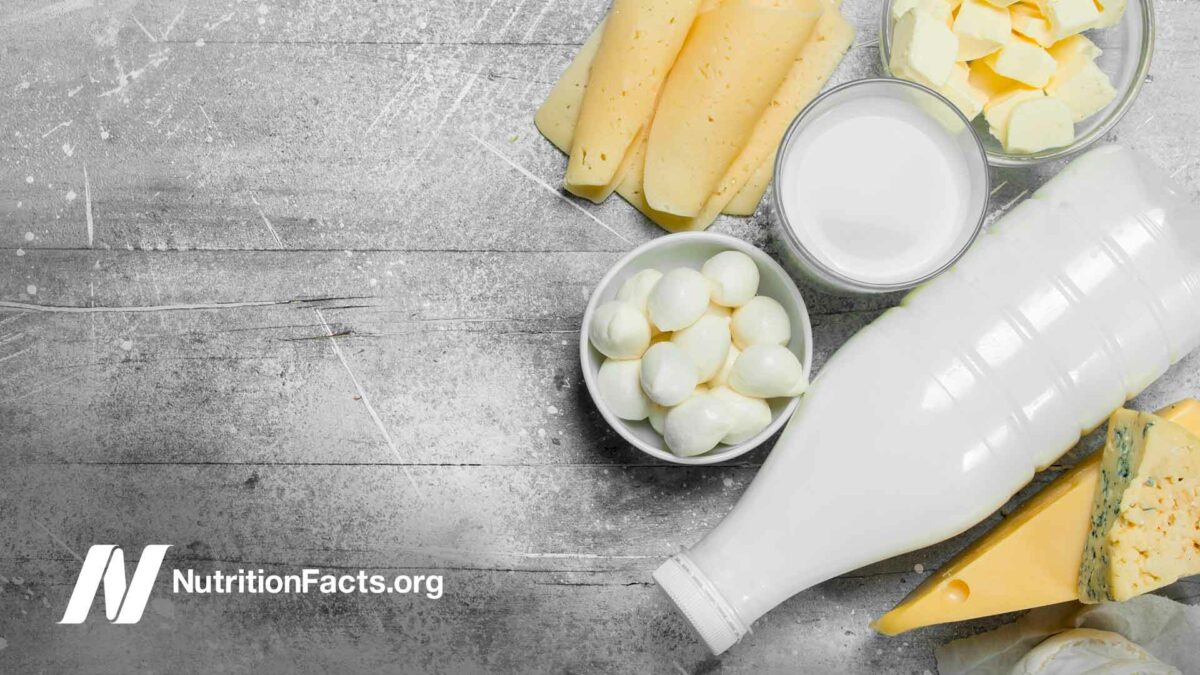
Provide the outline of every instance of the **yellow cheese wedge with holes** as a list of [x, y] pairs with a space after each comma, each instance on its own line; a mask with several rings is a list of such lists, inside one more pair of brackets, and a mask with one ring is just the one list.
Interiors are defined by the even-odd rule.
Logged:
[[796, 60], [824, 9], [819, 0], [728, 0], [716, 8], [699, 16], [663, 87], [647, 141], [643, 185], [645, 199], [652, 209], [688, 218], [698, 215], [739, 153], [743, 150], [756, 124]]
[[[893, 609], [872, 624], [877, 631], [890, 636], [921, 627], [994, 615], [1078, 599], [1078, 579], [1086, 543], [1090, 532], [1093, 498], [1099, 481], [1102, 453], [1098, 450], [1026, 502], [992, 530], [936, 572]], [[1161, 410], [1156, 414], [1200, 434], [1200, 400], [1186, 399]]]
[[612, 183], [628, 151], [633, 147], [639, 133], [651, 117], [661, 88], [682, 48], [697, 13], [700, 0], [614, 0], [591, 65], [572, 143], [565, 181], [568, 186], [602, 186]]

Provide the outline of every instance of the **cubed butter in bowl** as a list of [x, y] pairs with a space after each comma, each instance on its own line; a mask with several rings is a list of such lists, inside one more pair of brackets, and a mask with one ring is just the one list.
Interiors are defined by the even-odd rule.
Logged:
[[[971, 120], [993, 166], [1016, 166], [1057, 159], [1084, 149], [1107, 133], [1130, 108], [1148, 74], [1154, 40], [1153, 0], [884, 0], [880, 46], [884, 66], [891, 75], [923, 84], [943, 94]], [[1011, 120], [1018, 109], [1016, 134], [1011, 133]]]
[[[580, 355], [585, 384], [602, 416], [626, 441], [653, 457], [677, 464], [710, 464], [730, 460], [749, 452], [780, 430], [794, 411], [808, 382], [813, 355], [811, 322], [799, 290], [781, 266], [761, 250], [739, 239], [715, 233], [691, 232], [658, 237], [627, 254], [598, 282], [585, 311], [580, 339]], [[630, 326], [629, 312], [640, 312], [646, 325], [644, 331]]]

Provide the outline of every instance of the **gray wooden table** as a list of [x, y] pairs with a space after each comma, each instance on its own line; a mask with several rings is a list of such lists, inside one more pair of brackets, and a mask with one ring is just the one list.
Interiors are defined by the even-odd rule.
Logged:
[[[882, 639], [866, 625], [985, 527], [952, 541], [843, 576], [794, 597], [757, 624], [746, 641], [719, 659], [709, 658], [648, 578], [660, 560], [699, 539], [734, 503], [767, 453], [763, 449], [734, 465], [682, 468], [650, 461], [608, 431], [584, 391], [577, 359], [579, 319], [592, 286], [623, 252], [662, 233], [616, 197], [600, 207], [568, 199], [559, 189], [565, 159], [532, 128], [532, 112], [605, 9], [605, 0], [318, 1], [6, 0], [0, 8], [0, 638], [0, 673], [493, 671], [546, 672], [916, 672], [933, 670], [932, 646], [1001, 622], [998, 618]], [[318, 568], [446, 575], [444, 598], [350, 595], [174, 596], [164, 573], [141, 624], [57, 626], [88, 546], [119, 544], [134, 558], [146, 543], [173, 544], [167, 563], [204, 570]], [[1197, 196], [1200, 2], [1161, 0], [1154, 77], [1112, 139], [1150, 153]], [[817, 364], [897, 298], [843, 300], [806, 291], [815, 326]], [[845, 0], [861, 34], [834, 81], [876, 73], [877, 1]], [[1174, 367], [1137, 402], [1147, 408], [1200, 392], [1200, 355]], [[1041, 183], [1051, 168], [1035, 173], [998, 172], [993, 207], [1000, 211]], [[763, 212], [749, 220], [722, 219], [714, 228], [771, 247]], [[1185, 582], [1170, 589], [1179, 598], [1197, 591]]]

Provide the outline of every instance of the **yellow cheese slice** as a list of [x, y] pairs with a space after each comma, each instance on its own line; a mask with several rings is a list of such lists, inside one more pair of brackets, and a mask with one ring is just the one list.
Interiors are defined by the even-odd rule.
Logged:
[[536, 127], [542, 135], [564, 153], [570, 153], [576, 125], [588, 80], [588, 75], [600, 43], [605, 24], [603, 19], [582, 46], [541, 105], [535, 115], [534, 122]]
[[721, 213], [734, 216], [750, 216], [755, 213], [770, 182], [773, 177], [776, 153], [772, 152], [770, 156], [759, 165], [750, 178], [725, 206]]
[[611, 184], [628, 151], [632, 148], [639, 132], [651, 116], [661, 88], [683, 46], [698, 9], [699, 0], [614, 0], [590, 69], [573, 139], [565, 181], [570, 186], [599, 186]]
[[[723, 210], [732, 215], [750, 215], [754, 213], [773, 175], [775, 152], [786, 127], [798, 112], [814, 98], [839, 64], [854, 39], [854, 28], [837, 10], [838, 2], [824, 0], [825, 10], [764, 115], [759, 119], [748, 143], [721, 180], [721, 187], [694, 219], [653, 211], [642, 196], [642, 174], [645, 151], [644, 129], [641, 140], [623, 161], [628, 163], [627, 171], [621, 170], [617, 193], [666, 230], [705, 230]], [[588, 73], [599, 43], [602, 25], [589, 38], [551, 91], [535, 116], [535, 123], [540, 132], [563, 152], [569, 152], [575, 125], [588, 81]], [[579, 195], [599, 202], [611, 185], [586, 190], [573, 185]], [[715, 6], [717, 0], [707, 0], [702, 12]]]
[[[731, 0], [699, 16], [664, 85], [647, 141], [643, 190], [648, 205], [655, 210], [687, 217], [697, 216], [717, 187], [728, 168], [747, 143], [758, 120], [790, 70], [823, 10], [820, 0]], [[576, 137], [582, 130], [582, 115]]]
[[[799, 112], [818, 95], [853, 43], [856, 31], [831, 2], [819, 20], [810, 39], [801, 50], [799, 57], [756, 126], [749, 142], [722, 180], [715, 198], [723, 212], [732, 215], [748, 216], [754, 213], [773, 176], [776, 150], [788, 126]], [[710, 221], [695, 229], [706, 228]]]
[[[569, 154], [580, 109], [587, 85], [589, 72], [599, 46], [605, 24], [603, 19], [582, 46], [541, 105], [534, 118], [535, 125], [543, 136], [562, 151]], [[603, 202], [614, 191], [626, 172], [634, 153], [627, 152], [612, 181], [606, 185], [592, 186], [565, 184], [566, 189], [576, 195], [597, 203]], [[634, 142], [635, 147], [641, 144], [647, 131], [647, 124], [643, 126]]]
[[[1092, 501], [1099, 480], [1102, 452], [1095, 452], [1033, 497], [981, 539], [975, 542], [918, 587], [896, 607], [872, 624], [875, 629], [889, 636], [917, 628], [1032, 608], [1077, 599], [1079, 573], [1091, 523]], [[1188, 398], [1156, 413], [1196, 433], [1200, 433], [1200, 402]]]

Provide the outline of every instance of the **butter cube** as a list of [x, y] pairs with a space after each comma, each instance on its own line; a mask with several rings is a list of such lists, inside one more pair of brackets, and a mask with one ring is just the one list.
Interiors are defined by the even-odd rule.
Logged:
[[984, 93], [988, 101], [1016, 88], [1021, 88], [1025, 86], [1013, 80], [998, 75], [987, 66], [984, 60], [977, 60], [968, 64], [969, 70], [969, 82], [972, 87]]
[[899, 21], [909, 10], [918, 9], [943, 22], [949, 24], [952, 20], [952, 6], [945, 0], [894, 0], [892, 7], [892, 15], [893, 21]]
[[1016, 36], [997, 52], [985, 57], [984, 63], [999, 75], [1012, 79], [1029, 86], [1039, 88], [1046, 86], [1057, 67], [1057, 62], [1046, 49], [1022, 36]]
[[1059, 65], [1080, 56], [1092, 60], [1098, 58], [1103, 51], [1084, 35], [1073, 35], [1059, 41], [1049, 48], [1049, 52]]
[[1080, 57], [1059, 66], [1045, 90], [1048, 95], [1064, 102], [1071, 111], [1073, 122], [1080, 122], [1103, 109], [1115, 98], [1116, 92], [1107, 75], [1091, 59]]
[[1034, 41], [1044, 48], [1050, 48], [1055, 42], [1055, 38], [1049, 21], [1041, 15], [1036, 7], [1021, 1], [1010, 8], [1013, 31]]
[[1126, 0], [1095, 0], [1101, 14], [1100, 15], [1093, 27], [1096, 28], [1107, 28], [1116, 25], [1122, 17], [1126, 8]]
[[953, 32], [941, 21], [918, 9], [910, 9], [896, 24], [893, 31], [893, 47], [889, 66], [892, 74], [936, 89], [944, 84], [950, 73], [958, 48], [958, 41]]
[[1008, 123], [1004, 146], [1007, 152], [1018, 154], [1032, 154], [1046, 149], [1066, 146], [1074, 141], [1074, 127], [1071, 111], [1065, 103], [1055, 98], [1047, 97], [1035, 98], [1020, 103], [1013, 107]]
[[985, 0], [963, 0], [955, 19], [953, 29], [958, 38], [957, 61], [969, 61], [983, 57], [1000, 49], [1011, 39], [1012, 34], [1010, 14], [1006, 9], [994, 6]]
[[1019, 86], [991, 98], [984, 107], [984, 115], [989, 125], [991, 134], [1003, 144], [1006, 144], [1007, 134], [1010, 117], [1015, 107], [1024, 102], [1045, 97], [1044, 92], [1040, 89]]
[[953, 68], [945, 84], [938, 91], [958, 108], [968, 120], [972, 120], [980, 114], [989, 97], [984, 90], [971, 84], [970, 79], [970, 69], [966, 63], [956, 63]]
[[1081, 32], [1095, 26], [1101, 16], [1094, 0], [1038, 0], [1043, 15], [1049, 20], [1056, 39], [1061, 39]]

